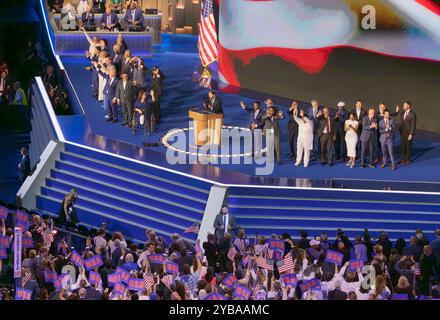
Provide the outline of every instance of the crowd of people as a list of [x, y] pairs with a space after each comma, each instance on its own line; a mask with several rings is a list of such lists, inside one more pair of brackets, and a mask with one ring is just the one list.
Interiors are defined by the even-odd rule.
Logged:
[[[115, 44], [109, 49], [107, 40], [89, 36], [86, 30], [82, 29], [90, 45], [86, 55], [90, 62], [90, 66], [86, 68], [91, 72], [91, 85], [94, 97], [102, 103], [106, 114], [105, 120], [114, 123], [118, 122], [122, 112], [122, 126], [130, 127], [134, 135], [139, 126], [143, 124], [146, 135], [154, 132], [161, 119], [160, 104], [163, 93], [163, 83], [165, 76], [159, 67], [155, 65], [150, 72], [141, 58], [132, 55], [120, 33]], [[147, 74], [151, 75], [149, 85], [147, 83]]]
[[[82, 27], [90, 31], [102, 30], [113, 31], [145, 31], [144, 20], [144, 16], [137, 0], [128, 0], [123, 4], [121, 0], [48, 0], [48, 6], [51, 12], [60, 13], [60, 20], [59, 29], [65, 31], [75, 31]], [[101, 18], [95, 20], [95, 13], [102, 14]], [[122, 20], [118, 19], [118, 14], [125, 14]]]
[[28, 106], [31, 100], [31, 86], [34, 82], [34, 77], [39, 76], [41, 77], [51, 100], [54, 110], [57, 115], [68, 115], [72, 113], [69, 101], [68, 93], [58, 80], [57, 72], [60, 72], [55, 67], [49, 64], [49, 60], [46, 52], [40, 43], [34, 43], [28, 40], [22, 62], [22, 67], [26, 72], [20, 76], [27, 78], [28, 84], [27, 88], [22, 85], [20, 81], [15, 80], [6, 62], [1, 63], [0, 70], [0, 105], [5, 106], [13, 106], [15, 105]]
[[[290, 159], [295, 160], [295, 166], [303, 165], [308, 168], [311, 160], [316, 159], [323, 165], [333, 166], [335, 160], [345, 160], [348, 167], [353, 168], [360, 157], [360, 167], [365, 169], [367, 165], [372, 168], [378, 165], [383, 168], [390, 164], [393, 171], [397, 169], [397, 164], [410, 165], [412, 158], [412, 149], [416, 128], [416, 114], [412, 109], [412, 103], [408, 101], [404, 102], [402, 107], [398, 106], [392, 111], [383, 102], [377, 107], [364, 108], [362, 100], [358, 100], [353, 111], [347, 111], [345, 102], [339, 102], [335, 111], [327, 107], [320, 106], [318, 100], [312, 100], [310, 108], [300, 108], [298, 102], [293, 101], [287, 113], [289, 120], [287, 125]], [[249, 128], [253, 131], [259, 129], [267, 136], [270, 129], [273, 133], [274, 138], [272, 145], [268, 145], [272, 150], [278, 162], [281, 163], [281, 145], [280, 138], [281, 134], [280, 121], [286, 115], [276, 107], [272, 99], [267, 99], [265, 103], [266, 107], [265, 111], [259, 101], [255, 101], [251, 109], [242, 102], [240, 106], [250, 114]], [[395, 155], [394, 144], [398, 133], [400, 137], [401, 157], [398, 163]]]
[[[326, 233], [318, 233], [309, 239], [307, 231], [301, 231], [297, 239], [286, 233], [267, 237], [256, 235], [253, 239], [249, 239], [244, 229], [237, 225], [228, 207], [224, 206], [214, 222], [215, 234], [208, 233], [207, 238], [203, 243], [191, 241], [177, 233], [165, 238], [150, 229], [145, 232], [146, 239], [144, 244], [130, 242], [120, 231], [109, 232], [104, 224], [98, 229], [84, 231], [86, 236], [80, 243], [72, 241], [55, 230], [55, 226], [65, 227], [67, 222], [75, 225], [71, 209], [78, 195], [73, 189], [63, 202], [59, 218], [55, 221], [34, 211], [28, 212], [22, 208], [17, 211], [0, 206], [1, 256], [1, 284], [10, 283], [1, 290], [1, 299], [68, 300], [300, 300], [377, 300], [400, 299], [440, 299], [440, 229], [435, 231], [436, 239], [430, 243], [422, 231], [418, 229], [408, 242], [398, 238], [393, 245], [384, 231], [375, 239], [366, 229], [353, 239], [349, 239], [341, 228], [337, 230], [333, 242]], [[23, 229], [22, 240], [22, 288], [12, 289], [14, 225]], [[195, 228], [184, 232], [198, 232]]]

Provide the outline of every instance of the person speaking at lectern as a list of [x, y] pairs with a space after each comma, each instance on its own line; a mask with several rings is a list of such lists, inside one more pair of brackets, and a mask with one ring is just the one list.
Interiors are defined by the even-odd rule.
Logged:
[[217, 97], [215, 91], [211, 90], [210, 90], [208, 94], [208, 99], [203, 105], [205, 110], [211, 112], [218, 114], [223, 114], [222, 104], [221, 100]]

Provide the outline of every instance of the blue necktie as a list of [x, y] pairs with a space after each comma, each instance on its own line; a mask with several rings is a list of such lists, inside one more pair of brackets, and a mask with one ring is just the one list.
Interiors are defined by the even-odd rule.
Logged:
[[226, 231], [226, 215], [223, 215], [223, 224], [225, 228]]

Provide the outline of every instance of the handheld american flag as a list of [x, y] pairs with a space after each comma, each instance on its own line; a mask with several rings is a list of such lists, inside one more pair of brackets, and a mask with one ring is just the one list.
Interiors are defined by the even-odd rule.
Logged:
[[213, 0], [203, 0], [201, 4], [201, 21], [199, 24], [199, 32], [198, 45], [199, 53], [201, 60], [203, 66], [205, 67], [218, 59], [217, 38], [217, 33], [216, 29], [214, 16], [213, 11]]
[[199, 222], [194, 222], [193, 224], [184, 230], [184, 233], [196, 233], [196, 235], [199, 231], [200, 226]]
[[233, 245], [229, 250], [227, 256], [231, 261], [233, 261], [237, 253], [237, 251]]
[[145, 288], [150, 290], [153, 285], [155, 284], [154, 277], [152, 274], [144, 274], [144, 278], [143, 276]]
[[164, 275], [161, 280], [167, 287], [171, 292], [171, 286], [174, 282], [173, 275], [169, 274], [170, 275]]
[[255, 260], [258, 266], [258, 267], [269, 270], [273, 270], [273, 264], [268, 263], [266, 259], [263, 257], [260, 256]]
[[294, 265], [291, 253], [290, 251], [284, 258], [283, 261], [283, 265], [278, 268], [278, 269], [280, 273], [284, 273], [294, 269]]

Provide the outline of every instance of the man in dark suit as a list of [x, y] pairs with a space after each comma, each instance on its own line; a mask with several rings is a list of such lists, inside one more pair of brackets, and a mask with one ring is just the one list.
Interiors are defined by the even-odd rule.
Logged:
[[51, 64], [46, 67], [46, 71], [43, 76], [43, 79], [42, 79], [46, 87], [49, 86], [50, 86], [50, 88], [54, 90], [56, 89], [58, 85], [58, 81], [56, 76], [54, 72], [54, 68]]
[[116, 44], [114, 45], [113, 46], [113, 50], [111, 60], [112, 58], [112, 63], [116, 68], [117, 75], [120, 76], [122, 67], [123, 57], [120, 52], [120, 46]]
[[319, 105], [319, 101], [315, 99], [311, 101], [311, 107], [308, 109], [307, 114], [307, 118], [313, 121], [314, 127], [314, 133], [313, 146], [312, 157], [310, 158], [319, 158], [320, 154], [320, 145], [319, 138], [317, 134], [317, 127], [318, 119], [321, 115], [322, 113], [322, 109]]
[[336, 280], [335, 283], [335, 289], [331, 291], [328, 292], [328, 300], [347, 300], [347, 293], [341, 290], [341, 282], [340, 280]]
[[3, 105], [7, 105], [8, 101], [9, 93], [11, 87], [11, 83], [7, 73], [6, 71], [3, 71], [0, 76], [0, 106]]
[[376, 142], [376, 136], [375, 134], [377, 130], [378, 126], [377, 120], [374, 117], [376, 111], [372, 107], [368, 111], [368, 115], [362, 119], [362, 130], [360, 138], [361, 142], [361, 167], [365, 169], [365, 158], [367, 147], [369, 151], [369, 162], [370, 162], [369, 166], [374, 169], [375, 165], [374, 152], [374, 145]]
[[319, 116], [317, 124], [317, 134], [320, 141], [320, 146], [321, 164], [324, 165], [326, 164], [325, 158], [325, 154], [327, 154], [327, 162], [329, 166], [333, 166], [332, 158], [333, 154], [334, 142], [336, 139], [336, 123], [334, 119], [330, 115], [329, 109], [326, 106], [323, 110], [322, 115]]
[[217, 114], [223, 114], [222, 104], [221, 100], [217, 97], [215, 92], [214, 90], [210, 90], [208, 94], [208, 99], [205, 103], [204, 106], [206, 110]]
[[102, 29], [111, 30], [118, 28], [119, 23], [118, 18], [116, 13], [112, 12], [110, 7], [107, 7], [105, 10], [105, 14], [102, 15], [101, 23], [101, 27]]
[[22, 184], [26, 179], [29, 175], [31, 170], [30, 169], [30, 161], [28, 153], [28, 148], [22, 146], [21, 151], [22, 159], [20, 163], [18, 165], [18, 179], [20, 184]]
[[396, 169], [393, 150], [394, 146], [394, 140], [395, 124], [388, 110], [384, 110], [383, 118], [379, 122], [379, 126], [380, 140], [383, 157], [382, 162], [381, 168], [385, 168], [387, 164], [388, 160], [388, 154], [389, 154], [392, 166], [392, 170], [395, 171]]
[[106, 0], [93, 0], [93, 7], [95, 12], [100, 13], [104, 13], [106, 8]]
[[124, 18], [125, 21], [128, 27], [128, 28], [133, 27], [143, 27], [144, 19], [142, 11], [137, 7], [136, 3], [132, 2], [129, 7], [126, 11]]
[[85, 29], [86, 30], [96, 30], [95, 20], [93, 11], [91, 6], [88, 6], [88, 10], [82, 13], [81, 21], [82, 25]]
[[221, 211], [216, 217], [214, 221], [215, 234], [216, 242], [219, 243], [223, 238], [226, 233], [230, 233], [234, 237], [236, 228], [235, 217], [229, 213], [229, 208], [227, 205], [223, 205], [221, 209]]
[[261, 108], [261, 104], [259, 101], [255, 101], [252, 108], [247, 107], [243, 101], [239, 102], [243, 110], [247, 111], [250, 115], [250, 118], [248, 124], [248, 128], [252, 130], [257, 129], [261, 129], [264, 127], [264, 123], [262, 120], [264, 116], [264, 112]]
[[362, 121], [364, 117], [365, 117], [367, 113], [366, 112], [363, 108], [363, 104], [362, 100], [357, 100], [355, 105], [355, 109], [352, 110], [352, 113], [354, 113], [359, 124], [357, 132], [358, 136], [357, 152], [358, 154], [360, 153], [361, 145], [360, 137], [362, 130]]
[[400, 124], [399, 129], [401, 145], [401, 149], [402, 155], [400, 163], [408, 165], [411, 163], [412, 149], [413, 141], [415, 134], [417, 118], [415, 113], [412, 109], [412, 104], [409, 100], [403, 103], [403, 111], [401, 111], [399, 106], [396, 107], [396, 111], [400, 116]]
[[290, 154], [290, 159], [294, 160], [295, 161], [296, 160], [297, 150], [297, 143], [299, 126], [297, 122], [295, 121], [294, 116], [298, 116], [299, 110], [298, 103], [295, 101], [293, 101], [290, 108], [289, 109], [288, 116], [289, 114], [289, 120], [287, 126], [288, 134], [288, 138]]
[[131, 80], [128, 79], [128, 74], [129, 73], [125, 72], [121, 74], [121, 78], [118, 82], [116, 90], [116, 94], [117, 100], [118, 105], [122, 106], [123, 116], [123, 122], [122, 126], [128, 126], [131, 122], [133, 115], [133, 106], [135, 98], [136, 91]]
[[126, 50], [124, 53], [123, 58], [121, 62], [121, 73], [122, 73], [126, 72], [128, 75], [130, 80], [132, 80], [133, 72], [133, 67], [131, 63], [131, 54], [130, 50]]
[[[280, 110], [279, 112], [273, 105], [267, 109], [266, 114], [263, 119], [264, 123], [263, 132], [266, 138], [266, 145], [267, 151], [266, 155], [269, 160], [273, 160], [272, 157], [274, 152], [278, 163], [281, 164], [281, 145], [280, 141], [281, 131], [279, 123], [279, 120], [284, 118], [283, 114]], [[270, 136], [271, 132], [273, 135], [273, 142], [271, 141]]]
[[335, 115], [336, 129], [336, 135], [335, 148], [336, 160], [341, 159], [345, 161], [347, 154], [346, 148], [345, 133], [345, 121], [349, 118], [349, 113], [345, 109], [345, 102], [339, 102], [337, 106], [338, 108]]
[[430, 296], [430, 292], [431, 282], [438, 283], [440, 276], [440, 271], [439, 266], [435, 257], [433, 254], [433, 248], [429, 245], [425, 245], [423, 248], [423, 253], [420, 258], [420, 270], [421, 274], [419, 284], [420, 293], [425, 296]]
[[150, 90], [154, 90], [154, 98], [153, 109], [156, 116], [157, 121], [160, 121], [161, 116], [160, 109], [161, 98], [163, 94], [163, 82], [165, 78], [165, 76], [161, 69], [157, 66], [153, 66], [151, 73]]

